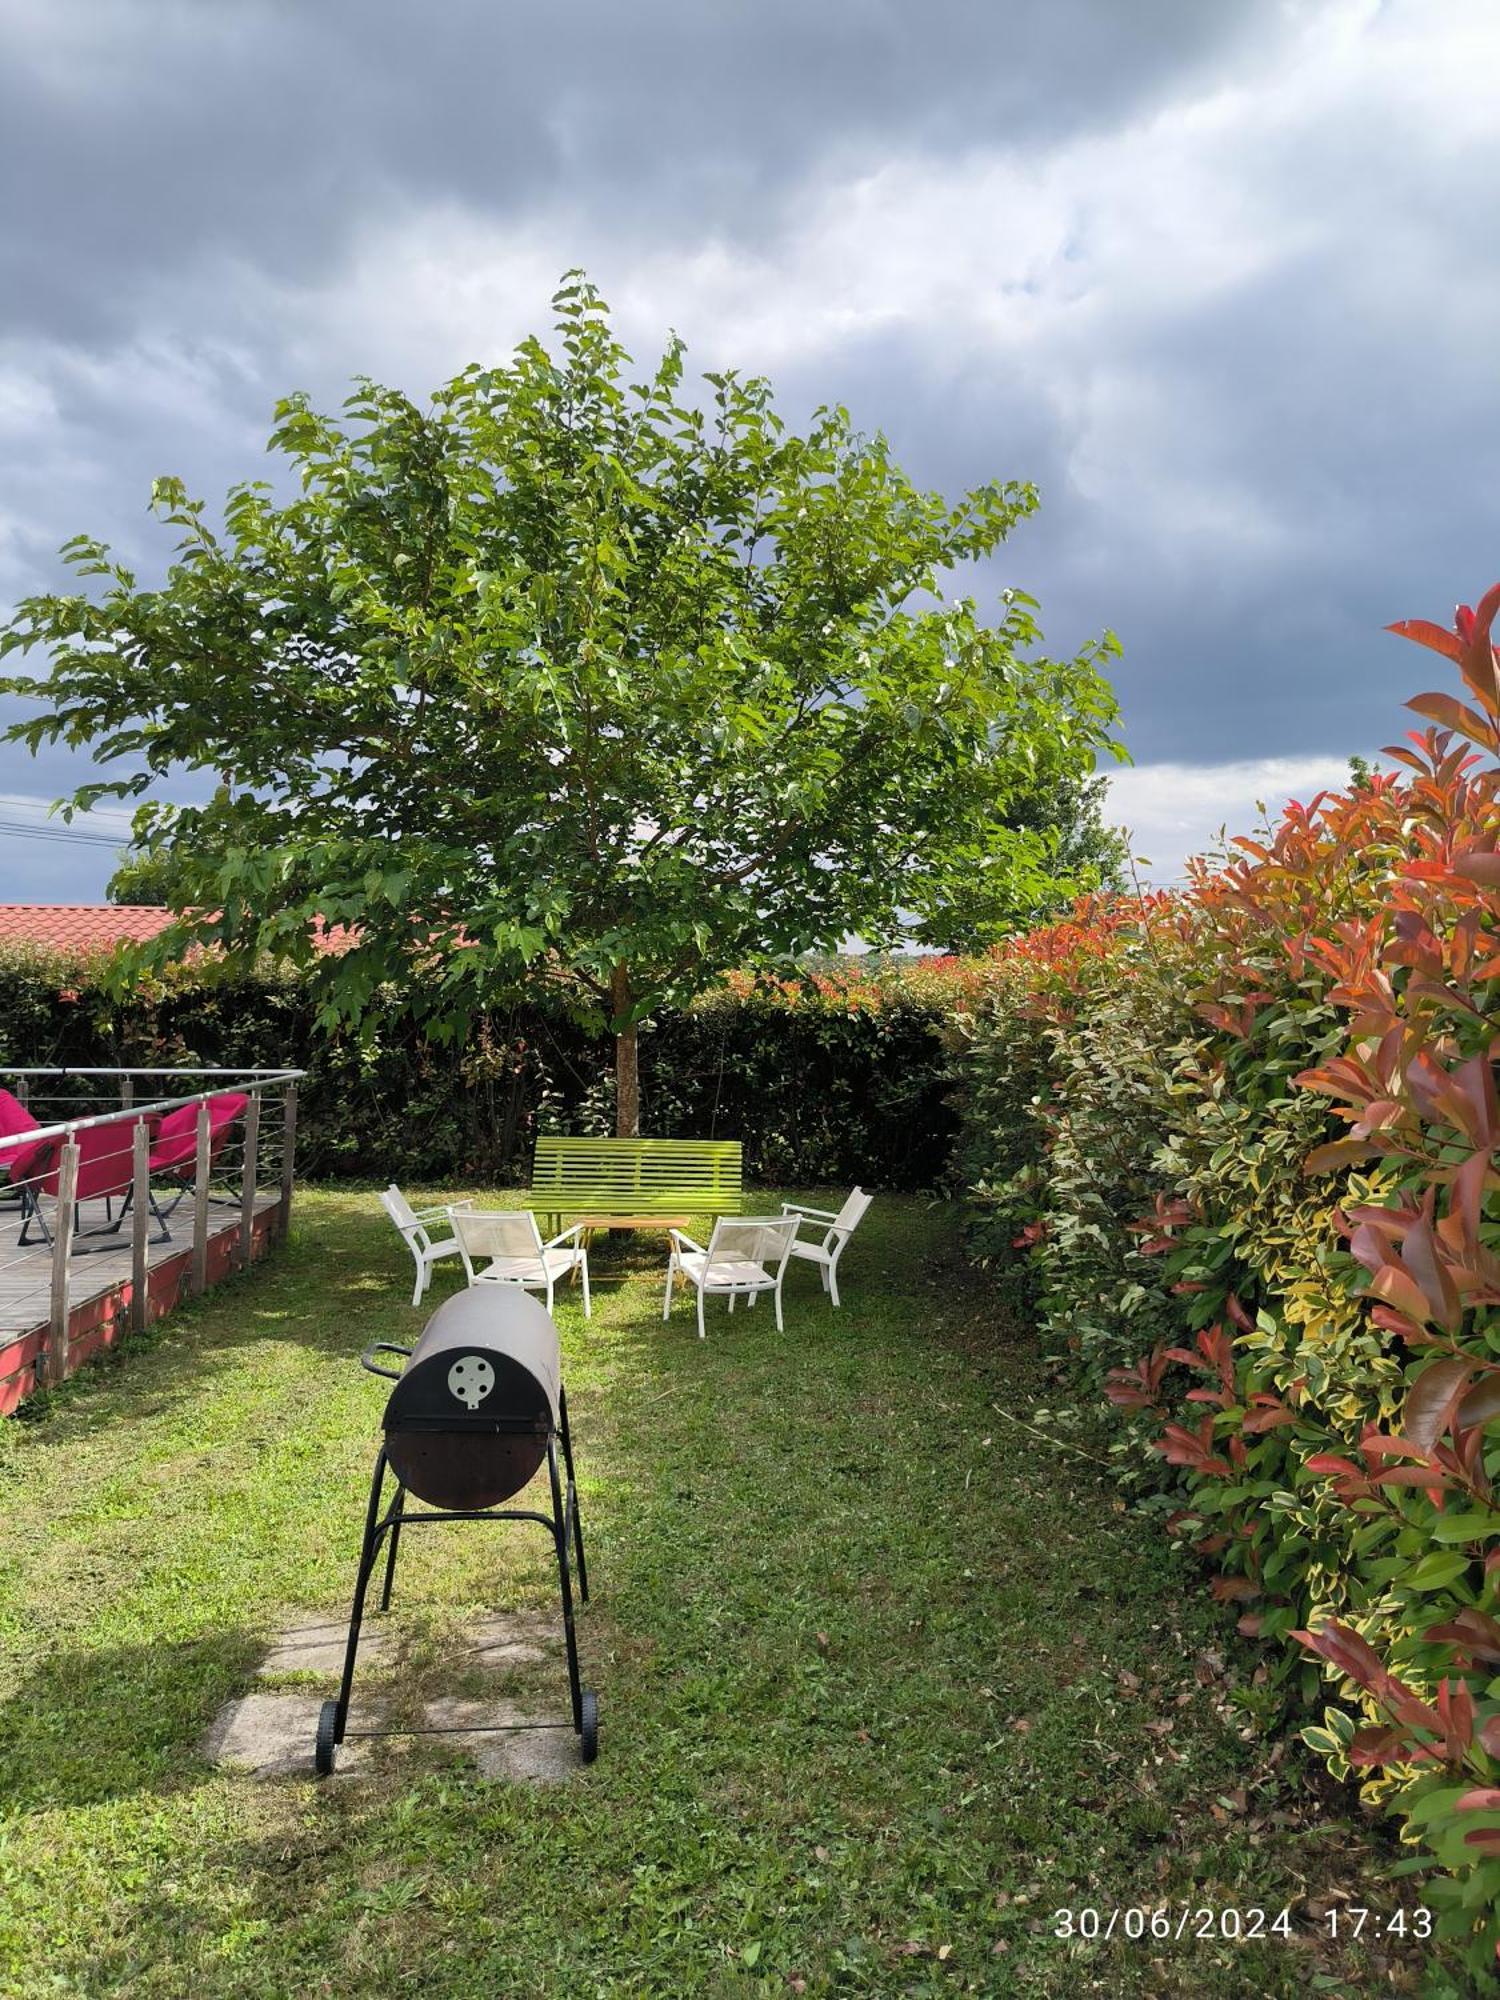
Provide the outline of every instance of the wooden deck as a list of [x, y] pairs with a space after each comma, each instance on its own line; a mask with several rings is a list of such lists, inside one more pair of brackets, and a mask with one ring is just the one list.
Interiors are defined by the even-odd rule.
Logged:
[[[8, 1413], [36, 1386], [41, 1369], [52, 1379], [71, 1373], [93, 1355], [125, 1338], [136, 1321], [129, 1224], [114, 1238], [95, 1239], [110, 1246], [72, 1255], [69, 1267], [68, 1332], [63, 1367], [48, 1366], [53, 1252], [43, 1243], [19, 1247], [20, 1219], [17, 1208], [0, 1204], [0, 1417]], [[193, 1216], [190, 1197], [171, 1217], [171, 1241], [148, 1244], [148, 1278], [141, 1320], [148, 1323], [170, 1312], [192, 1290]], [[241, 1219], [238, 1208], [210, 1207], [206, 1283], [212, 1286], [239, 1266]], [[251, 1260], [264, 1256], [276, 1233], [282, 1203], [275, 1193], [256, 1194]], [[82, 1229], [100, 1229], [107, 1223], [103, 1201], [82, 1203]]]

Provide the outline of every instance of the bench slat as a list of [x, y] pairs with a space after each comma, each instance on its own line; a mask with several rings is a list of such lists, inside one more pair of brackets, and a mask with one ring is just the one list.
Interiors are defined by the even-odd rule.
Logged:
[[742, 1147], [739, 1141], [580, 1138], [560, 1135], [541, 1135], [536, 1142], [531, 1205], [547, 1215], [564, 1215], [626, 1206], [642, 1213], [735, 1214], [742, 1206]]

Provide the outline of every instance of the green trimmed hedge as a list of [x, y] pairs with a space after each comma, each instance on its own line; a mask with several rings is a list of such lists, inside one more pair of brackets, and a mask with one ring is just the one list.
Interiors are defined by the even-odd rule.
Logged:
[[[612, 1045], [533, 1003], [495, 1010], [456, 1048], [426, 1043], [394, 994], [388, 1012], [369, 1034], [329, 1036], [315, 1027], [313, 1003], [301, 976], [276, 970], [236, 979], [210, 968], [186, 970], [119, 1003], [104, 988], [101, 964], [15, 951], [0, 955], [0, 1065], [282, 1065], [307, 1069], [299, 1134], [299, 1170], [308, 1177], [400, 1178], [446, 1184], [527, 1180], [537, 1130], [608, 1133], [613, 1125]], [[644, 1127], [654, 1135], [741, 1138], [749, 1179], [776, 1186], [849, 1183], [911, 1191], [937, 1183], [950, 1154], [956, 1122], [945, 1101], [948, 1065], [940, 1037], [947, 1011], [939, 994], [909, 994], [899, 984], [815, 979], [799, 982], [738, 980], [687, 1011], [647, 1024], [640, 1039]]]

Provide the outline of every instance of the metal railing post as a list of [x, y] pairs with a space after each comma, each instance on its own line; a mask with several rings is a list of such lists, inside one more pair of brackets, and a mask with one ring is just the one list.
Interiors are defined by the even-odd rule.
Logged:
[[45, 1378], [48, 1384], [60, 1383], [67, 1376], [70, 1344], [70, 1269], [80, 1152], [75, 1135], [70, 1132], [60, 1156], [52, 1262], [50, 1326], [46, 1357]]
[[261, 1101], [260, 1092], [251, 1091], [245, 1115], [243, 1141], [243, 1169], [240, 1212], [239, 1261], [241, 1269], [248, 1269], [253, 1259], [259, 1123]]
[[131, 1324], [133, 1332], [140, 1333], [146, 1328], [149, 1315], [149, 1255], [148, 1251], [150, 1127], [142, 1117], [134, 1123], [132, 1142], [132, 1281]]
[[292, 1081], [287, 1086], [284, 1101], [284, 1128], [279, 1209], [277, 1227], [279, 1236], [285, 1237], [289, 1228], [292, 1201], [298, 1093], [296, 1081]]
[[191, 1290], [194, 1295], [200, 1294], [207, 1288], [209, 1183], [211, 1134], [209, 1099], [205, 1097], [199, 1102], [196, 1132]]

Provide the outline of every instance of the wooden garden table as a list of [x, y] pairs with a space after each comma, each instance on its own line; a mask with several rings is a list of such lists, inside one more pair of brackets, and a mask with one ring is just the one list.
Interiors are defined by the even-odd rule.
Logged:
[[666, 1230], [686, 1228], [691, 1218], [685, 1215], [677, 1216], [624, 1214], [620, 1215], [590, 1215], [577, 1218], [587, 1236], [600, 1229], [628, 1229], [651, 1228]]
[[[633, 1215], [594, 1215], [577, 1218], [582, 1227], [585, 1248], [595, 1232], [599, 1230], [650, 1228], [671, 1229], [685, 1229], [690, 1218], [686, 1216]], [[572, 1274], [572, 1282], [577, 1282], [578, 1273], [576, 1265]]]

